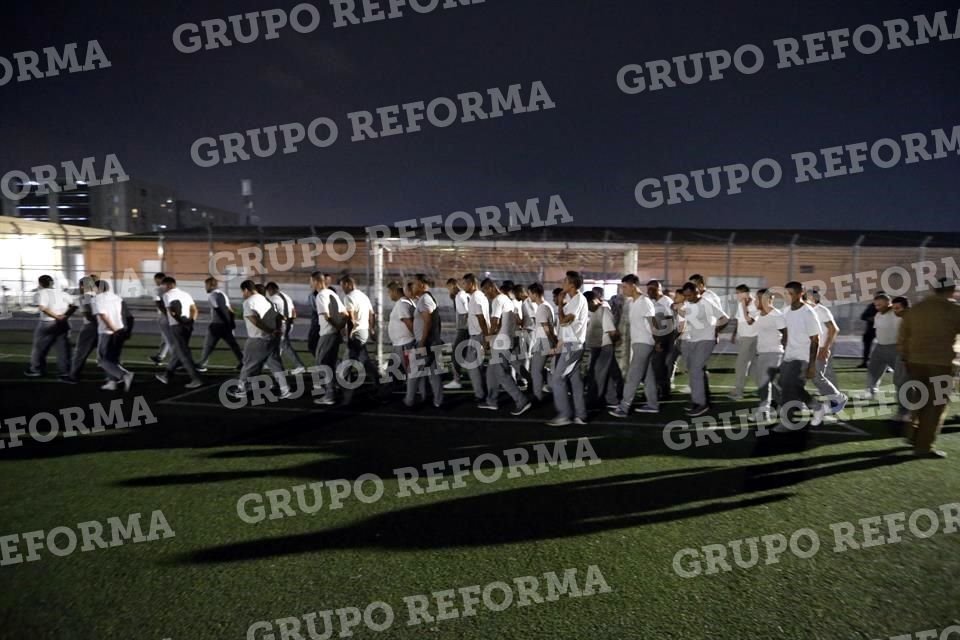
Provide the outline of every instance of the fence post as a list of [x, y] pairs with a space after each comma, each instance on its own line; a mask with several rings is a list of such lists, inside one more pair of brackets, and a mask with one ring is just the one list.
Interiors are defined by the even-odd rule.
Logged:
[[922, 243], [920, 244], [919, 249], [919, 262], [926, 262], [927, 247], [929, 243], [933, 240], [933, 236], [926, 236]]
[[[113, 221], [111, 220], [110, 224], [111, 242], [111, 257], [112, 273], [116, 278], [117, 268], [117, 249], [116, 234]], [[163, 271], [163, 255], [162, 234], [161, 232], [160, 241], [160, 246], [158, 250], [160, 252], [161, 262], [161, 271]]]
[[732, 275], [731, 271], [732, 267], [732, 253], [736, 232], [732, 232], [728, 239], [726, 251], [726, 268], [725, 299], [727, 302], [728, 309], [731, 295], [731, 281]]
[[666, 236], [664, 243], [664, 288], [669, 291], [671, 285], [670, 280], [670, 254], [672, 239], [672, 230], [668, 230]]
[[[383, 255], [383, 249], [378, 239], [374, 239], [370, 244], [370, 250], [373, 254], [374, 268], [374, 283], [376, 305], [377, 343], [377, 356], [378, 374], [383, 362], [383, 290], [384, 286], [383, 279], [384, 272]], [[368, 243], [372, 236], [368, 235]]]
[[789, 244], [788, 267], [787, 280], [791, 282], [794, 278], [794, 271], [795, 267], [794, 263], [795, 259], [795, 249], [799, 238], [799, 234], [794, 234]]

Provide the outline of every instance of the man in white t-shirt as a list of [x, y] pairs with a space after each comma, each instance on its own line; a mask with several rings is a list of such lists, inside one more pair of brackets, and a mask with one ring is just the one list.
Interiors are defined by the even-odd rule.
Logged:
[[416, 298], [414, 322], [415, 349], [408, 354], [410, 366], [407, 382], [407, 388], [404, 404], [409, 408], [413, 407], [418, 389], [425, 394], [425, 386], [421, 384], [425, 379], [429, 382], [434, 408], [441, 408], [443, 401], [443, 387], [442, 376], [434, 347], [439, 349], [442, 344], [439, 304], [431, 290], [432, 280], [424, 274], [415, 274], [412, 281], [412, 293]]
[[654, 333], [655, 343], [650, 365], [656, 380], [657, 394], [660, 401], [668, 400], [672, 392], [672, 385], [674, 366], [676, 359], [675, 353], [676, 349], [675, 345], [678, 334], [674, 314], [672, 307], [674, 302], [670, 297], [664, 294], [662, 283], [658, 280], [651, 280], [646, 283], [647, 295], [654, 306], [656, 313], [656, 325], [657, 329]]
[[535, 306], [535, 313], [531, 352], [531, 383], [533, 396], [541, 403], [545, 398], [545, 394], [550, 392], [549, 386], [545, 386], [545, 369], [548, 359], [552, 360], [552, 353], [557, 344], [557, 338], [554, 330], [555, 312], [552, 306], [544, 301], [544, 288], [539, 282], [529, 285], [528, 292], [529, 298]]
[[342, 330], [346, 324], [347, 318], [344, 305], [337, 294], [327, 286], [327, 275], [319, 271], [311, 273], [311, 285], [316, 292], [315, 303], [318, 320], [318, 339], [315, 354], [315, 363], [317, 367], [326, 367], [320, 378], [320, 383], [312, 394], [321, 396], [313, 401], [322, 406], [332, 406], [336, 404], [336, 380], [335, 375]]
[[[246, 279], [240, 286], [243, 298], [242, 313], [246, 329], [247, 337], [243, 352], [243, 365], [239, 376], [238, 389], [227, 393], [233, 398], [238, 399], [244, 397], [250, 385], [251, 378], [259, 375], [264, 368], [272, 372], [280, 391], [279, 399], [287, 399], [293, 397], [286, 381], [283, 364], [279, 357], [279, 344], [283, 331], [281, 316], [276, 312], [273, 304], [263, 295], [257, 292], [254, 282]], [[269, 324], [267, 318], [271, 318], [276, 322]], [[303, 387], [297, 386], [301, 393]]]
[[830, 310], [822, 304], [819, 292], [815, 289], [808, 294], [807, 300], [817, 315], [821, 325], [821, 330], [814, 383], [821, 395], [827, 398], [829, 404], [827, 413], [838, 413], [843, 409], [848, 400], [847, 396], [839, 391], [836, 375], [832, 366], [832, 350], [839, 333], [839, 329]]
[[210, 309], [210, 321], [205, 338], [200, 360], [196, 365], [197, 371], [202, 373], [207, 371], [208, 361], [219, 341], [223, 339], [238, 360], [238, 368], [242, 368], [243, 354], [234, 334], [236, 324], [233, 310], [229, 299], [223, 291], [219, 289], [217, 279], [209, 276], [205, 281], [205, 289], [208, 295], [208, 302]]
[[705, 281], [705, 277], [699, 274], [692, 274], [688, 280], [690, 282], [694, 283], [700, 298], [704, 298], [713, 303], [722, 310], [724, 310], [722, 301], [718, 294], [706, 287]]
[[149, 357], [151, 361], [160, 366], [170, 353], [171, 349], [170, 326], [167, 312], [163, 302], [163, 296], [166, 292], [166, 288], [162, 283], [167, 276], [164, 272], [159, 272], [154, 275], [155, 289], [154, 300], [158, 313], [158, 324], [161, 336], [160, 344], [158, 353]]
[[589, 402], [604, 401], [608, 407], [617, 405], [622, 384], [622, 374], [614, 358], [614, 345], [620, 338], [615, 326], [610, 308], [597, 298], [595, 291], [590, 291], [583, 294], [587, 300], [589, 313], [588, 327], [585, 347], [589, 354], [589, 362], [587, 374], [587, 391]]
[[750, 288], [745, 284], [741, 284], [736, 287], [737, 308], [735, 313], [737, 322], [731, 338], [731, 343], [737, 345], [737, 357], [735, 367], [735, 391], [728, 397], [736, 401], [742, 400], [748, 375], [752, 372], [754, 381], [758, 380], [756, 365], [757, 353], [757, 329], [748, 319], [757, 317], [759, 310], [755, 299], [751, 294]]
[[[586, 338], [589, 311], [586, 299], [580, 290], [584, 280], [578, 271], [568, 271], [563, 282], [563, 293], [565, 298], [557, 313], [559, 321], [560, 352], [552, 374], [551, 384], [557, 416], [546, 424], [553, 426], [563, 426], [571, 424], [586, 424], [587, 415], [581, 364]], [[573, 410], [571, 410], [570, 395], [573, 401]]]
[[397, 389], [399, 382], [405, 379], [405, 372], [407, 368], [407, 351], [415, 346], [414, 328], [415, 302], [406, 296], [403, 283], [399, 281], [391, 281], [387, 286], [389, 296], [393, 304], [389, 317], [387, 328], [387, 334], [393, 349], [391, 360], [394, 364], [389, 365], [386, 372], [387, 380], [392, 389]]
[[[340, 284], [344, 293], [344, 304], [349, 323], [349, 329], [347, 343], [347, 351], [349, 359], [359, 363], [364, 368], [365, 378], [371, 382], [375, 389], [379, 388], [379, 381], [377, 371], [377, 367], [369, 355], [368, 346], [376, 331], [376, 315], [369, 297], [362, 291], [358, 289], [352, 276], [347, 275], [340, 278]], [[349, 403], [352, 396], [351, 389], [347, 389], [345, 403]]]
[[898, 334], [901, 323], [901, 318], [895, 311], [891, 303], [891, 299], [888, 294], [880, 292], [874, 296], [874, 305], [877, 311], [874, 317], [875, 345], [869, 356], [868, 367], [867, 393], [872, 399], [876, 395], [881, 379], [888, 369], [895, 372], [899, 361], [897, 349]]
[[642, 292], [639, 278], [633, 274], [628, 274], [621, 280], [621, 291], [625, 299], [629, 300], [628, 312], [630, 316], [630, 333], [629, 338], [631, 349], [630, 365], [623, 388], [623, 394], [617, 406], [611, 408], [609, 414], [618, 418], [627, 418], [640, 384], [644, 384], [645, 402], [637, 411], [643, 413], [659, 413], [659, 395], [656, 376], [652, 365], [652, 361], [656, 343], [656, 335], [659, 331], [657, 320], [657, 306], [650, 298]]
[[487, 336], [490, 347], [490, 359], [487, 370], [487, 400], [479, 405], [480, 409], [497, 410], [499, 392], [502, 387], [517, 405], [511, 415], [522, 415], [532, 406], [529, 400], [519, 389], [511, 370], [516, 360], [516, 354], [513, 349], [517, 323], [517, 317], [515, 301], [511, 299], [488, 278], [481, 281], [481, 289], [490, 301], [490, 323]]
[[490, 324], [489, 300], [479, 288], [476, 276], [471, 273], [466, 273], [461, 280], [461, 287], [468, 296], [467, 307], [468, 311], [467, 328], [469, 338], [464, 348], [458, 348], [454, 353], [454, 357], [467, 371], [473, 391], [474, 397], [478, 402], [483, 402], [486, 398], [484, 379], [483, 364], [485, 351], [485, 337]]
[[167, 275], [161, 283], [165, 291], [161, 297], [167, 316], [169, 330], [168, 339], [172, 354], [165, 371], [154, 376], [163, 384], [167, 384], [177, 368], [182, 367], [192, 379], [185, 387], [191, 389], [202, 386], [202, 380], [197, 371], [190, 349], [189, 342], [198, 313], [197, 306], [189, 293], [177, 287], [176, 279]]
[[98, 331], [98, 319], [93, 312], [92, 303], [97, 293], [96, 288], [96, 278], [92, 276], [85, 276], [79, 280], [79, 290], [78, 309], [83, 318], [83, 325], [77, 338], [71, 364], [70, 378], [63, 380], [72, 384], [79, 382], [80, 374], [89, 356], [93, 351], [98, 349], [99, 336]]
[[107, 375], [107, 381], [101, 388], [105, 390], [115, 390], [118, 383], [122, 381], [125, 391], [129, 391], [134, 374], [121, 366], [119, 362], [122, 345], [122, 337], [120, 333], [124, 328], [122, 313], [123, 302], [121, 297], [110, 291], [108, 283], [102, 279], [95, 282], [96, 293], [91, 304], [92, 311], [97, 319], [98, 333], [98, 363]]
[[296, 366], [290, 371], [291, 375], [300, 375], [306, 371], [306, 366], [294, 347], [290, 338], [297, 316], [296, 307], [291, 296], [281, 290], [277, 282], [268, 282], [265, 288], [265, 296], [273, 305], [276, 311], [283, 318], [283, 334], [280, 338], [278, 349], [278, 359], [283, 362], [284, 355], [289, 355]]
[[55, 285], [52, 276], [44, 275], [38, 279], [39, 288], [37, 293], [39, 314], [38, 323], [34, 332], [30, 367], [23, 373], [28, 377], [39, 377], [46, 374], [46, 359], [51, 348], [57, 347], [57, 363], [61, 381], [69, 381], [71, 370], [71, 346], [69, 340], [69, 317], [74, 309], [72, 296]]
[[516, 283], [513, 290], [517, 308], [517, 331], [518, 339], [516, 369], [518, 375], [519, 385], [522, 390], [532, 385], [532, 377], [530, 373], [533, 337], [536, 309], [534, 305], [530, 300], [527, 287]]
[[772, 401], [781, 402], [774, 384], [783, 358], [784, 349], [787, 339], [786, 321], [782, 313], [773, 306], [773, 294], [765, 289], [757, 292], [758, 313], [746, 313], [744, 322], [756, 331], [756, 348], [757, 354], [754, 366], [760, 403], [757, 409], [758, 419], [765, 422], [770, 420]]
[[697, 285], [693, 282], [687, 282], [681, 287], [686, 301], [679, 309], [678, 313], [683, 316], [685, 324], [686, 341], [683, 346], [683, 354], [690, 381], [692, 406], [688, 410], [688, 414], [693, 417], [706, 414], [710, 409], [710, 403], [708, 362], [718, 341], [719, 332], [729, 321], [727, 314], [709, 297], [702, 297]]
[[[456, 332], [453, 345], [453, 354], [458, 353], [459, 346], [469, 339], [468, 323], [469, 313], [468, 308], [470, 297], [460, 286], [456, 278], [448, 278], [446, 285], [450, 299], [453, 304], [456, 321]], [[444, 385], [444, 389], [451, 390], [458, 390], [462, 388], [461, 378], [464, 372], [464, 368], [457, 357], [453, 357], [453, 377], [451, 381]]]
[[774, 428], [775, 432], [784, 433], [800, 429], [804, 429], [806, 425], [795, 420], [795, 413], [804, 405], [813, 409], [813, 417], [810, 424], [816, 426], [821, 423], [826, 412], [825, 407], [813, 399], [804, 387], [807, 379], [813, 380], [816, 374], [816, 361], [820, 346], [821, 326], [815, 310], [803, 301], [804, 288], [801, 283], [793, 281], [785, 285], [789, 305], [784, 312], [784, 319], [786, 323], [787, 340], [779, 377], [782, 397], [779, 424]]

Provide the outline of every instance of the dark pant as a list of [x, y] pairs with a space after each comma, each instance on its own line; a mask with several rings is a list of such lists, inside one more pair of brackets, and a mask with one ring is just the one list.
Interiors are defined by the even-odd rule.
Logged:
[[67, 376], [71, 373], [71, 358], [69, 338], [69, 324], [65, 321], [55, 321], [51, 322], [39, 322], [34, 332], [34, 337], [30, 368], [33, 372], [46, 373], [46, 358], [51, 348], [56, 347], [57, 351], [57, 362], [60, 375]]
[[100, 334], [98, 344], [98, 364], [106, 373], [109, 379], [115, 381], [120, 381], [129, 372], [120, 366], [119, 362], [122, 349], [123, 339], [117, 334]]
[[205, 340], [200, 362], [206, 365], [218, 342], [222, 340], [226, 343], [239, 362], [243, 362], [243, 353], [235, 337], [232, 329], [225, 324], [221, 323], [211, 323], [208, 327], [208, 331]]
[[[458, 345], [470, 339], [469, 333], [467, 329], [458, 329], [455, 336], [453, 346], [453, 353], [456, 354]], [[454, 356], [453, 360], [454, 376], [454, 380], [457, 380], [463, 376], [465, 369]]]
[[863, 343], [862, 358], [862, 364], [866, 364], [869, 360], [872, 343], [874, 342], [876, 335], [876, 330], [872, 327], [865, 331], [862, 339]]
[[651, 366], [655, 377], [658, 396], [661, 400], [668, 398], [671, 392], [673, 373], [673, 367], [676, 360], [675, 349], [676, 331], [661, 338], [660, 342], [661, 348], [659, 351], [655, 349], [651, 356]]
[[84, 325], [78, 336], [72, 363], [70, 375], [73, 378], [77, 378], [87, 359], [92, 352], [98, 348], [98, 323], [95, 321]]
[[189, 342], [192, 335], [193, 325], [192, 320], [170, 326], [170, 347], [173, 354], [167, 366], [166, 371], [168, 375], [172, 375], [178, 366], [182, 367], [193, 380], [197, 381], [201, 378], [196, 370], [190, 349]]

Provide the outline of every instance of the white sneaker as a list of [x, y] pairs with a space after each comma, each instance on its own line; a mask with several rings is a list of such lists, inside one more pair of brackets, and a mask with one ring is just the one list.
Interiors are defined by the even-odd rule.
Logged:
[[741, 394], [736, 393], [732, 393], [727, 395], [727, 399], [734, 401], [742, 401], [743, 399], [743, 395]]
[[521, 415], [527, 411], [532, 407], [532, 403], [528, 401], [522, 406], [513, 411], [511, 411], [511, 415], [516, 416]]
[[325, 406], [332, 406], [336, 404], [335, 399], [319, 398], [314, 400], [314, 404]]
[[300, 375], [306, 372], [306, 368], [301, 366], [294, 369], [290, 371], [291, 376], [292, 375]]
[[573, 424], [578, 425], [585, 425], [587, 424], [586, 420], [585, 420], [581, 418], [574, 418], [572, 422]]
[[284, 400], [291, 398], [292, 394], [289, 388], [283, 391], [282, 391], [280, 395], [279, 394], [279, 399]]
[[159, 373], [155, 375], [155, 379], [165, 385], [169, 383], [169, 381], [166, 374], [164, 373]]
[[443, 386], [443, 389], [448, 390], [458, 390], [462, 389], [463, 385], [457, 380], [453, 380]]
[[645, 404], [633, 410], [637, 413], [647, 413], [654, 414], [659, 413], [659, 409], [649, 405]]
[[822, 405], [813, 410], [813, 414], [810, 422], [811, 426], [819, 426], [823, 421], [823, 419], [826, 414], [826, 408]]
[[203, 382], [199, 380], [195, 380], [186, 384], [185, 387], [187, 389], [195, 389], [200, 387], [203, 386]]
[[101, 386], [101, 389], [111, 391], [117, 389], [117, 382], [112, 380], [108, 380], [105, 384]]
[[835, 402], [831, 401], [829, 413], [834, 414], [840, 413], [845, 407], [849, 399], [846, 394], [841, 393]]
[[552, 393], [552, 390], [550, 386], [545, 384], [542, 388], [542, 393], [547, 394]]
[[134, 377], [134, 373], [128, 371], [123, 377], [124, 392], [128, 392], [129, 391]]
[[545, 423], [549, 426], [566, 426], [572, 424], [572, 421], [568, 418], [558, 416]]

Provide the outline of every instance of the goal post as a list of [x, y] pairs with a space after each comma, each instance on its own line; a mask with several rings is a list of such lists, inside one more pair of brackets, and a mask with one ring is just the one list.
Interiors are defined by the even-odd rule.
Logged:
[[392, 280], [409, 281], [415, 273], [424, 273], [434, 279], [434, 288], [445, 295], [436, 295], [444, 318], [444, 334], [454, 326], [450, 319], [455, 317], [451, 302], [444, 289], [448, 278], [460, 278], [467, 273], [473, 273], [481, 280], [488, 277], [498, 283], [508, 279], [525, 286], [539, 281], [547, 292], [560, 285], [566, 270], [577, 270], [583, 274], [585, 282], [605, 284], [607, 289], [625, 274], [636, 272], [639, 258], [638, 245], [634, 243], [542, 241], [500, 239], [496, 240], [426, 240], [391, 238], [371, 238], [369, 244], [373, 267], [373, 297], [377, 318], [377, 363], [383, 365], [386, 322], [385, 315], [393, 306], [385, 297], [385, 287]]

